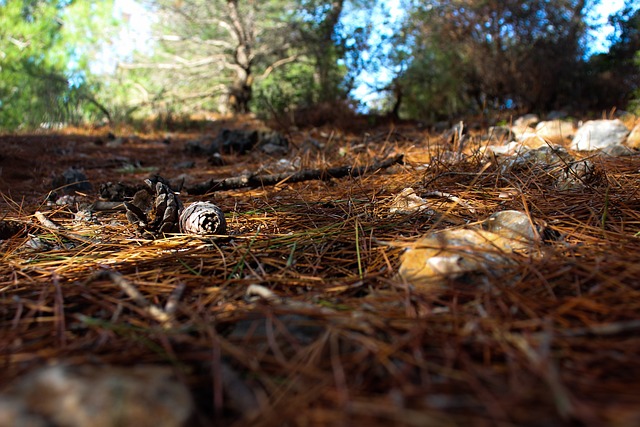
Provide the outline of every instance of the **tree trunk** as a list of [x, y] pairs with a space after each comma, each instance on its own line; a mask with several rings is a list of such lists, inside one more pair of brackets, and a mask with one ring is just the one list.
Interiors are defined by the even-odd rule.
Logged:
[[400, 117], [399, 114], [404, 94], [402, 85], [396, 81], [393, 85], [393, 91], [395, 99], [391, 113], [391, 117], [393, 121], [398, 121]]
[[250, 112], [249, 104], [252, 97], [252, 85], [246, 80], [244, 81], [239, 81], [233, 84], [229, 91], [228, 107], [233, 113], [242, 114]]
[[234, 113], [244, 114], [250, 111], [249, 104], [252, 97], [252, 86], [253, 82], [252, 69], [252, 45], [255, 41], [255, 36], [253, 32], [254, 22], [251, 14], [243, 16], [239, 13], [237, 0], [227, 0], [227, 5], [229, 14], [235, 34], [237, 44], [234, 54], [234, 67], [236, 70], [236, 79], [229, 89], [228, 106], [230, 110]]
[[319, 40], [319, 51], [316, 60], [316, 66], [320, 89], [320, 101], [334, 101], [336, 96], [336, 90], [332, 76], [335, 65], [335, 53], [334, 55], [335, 44], [334, 35], [336, 26], [339, 21], [344, 5], [344, 0], [331, 1], [330, 8], [326, 14], [324, 19], [320, 25]]

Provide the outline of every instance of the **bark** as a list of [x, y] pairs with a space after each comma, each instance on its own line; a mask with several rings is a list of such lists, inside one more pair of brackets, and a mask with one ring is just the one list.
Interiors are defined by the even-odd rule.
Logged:
[[229, 89], [229, 109], [235, 113], [245, 113], [249, 112], [249, 106], [252, 96], [252, 86], [253, 82], [252, 69], [252, 58], [253, 60], [252, 46], [255, 42], [254, 25], [253, 18], [250, 13], [248, 16], [241, 16], [238, 7], [238, 0], [227, 0], [228, 11], [237, 42], [234, 54], [234, 67], [236, 70], [236, 79]]
[[339, 21], [344, 5], [344, 0], [340, 0], [331, 2], [331, 6], [319, 28], [318, 51], [316, 55], [316, 65], [319, 83], [321, 89], [320, 94], [321, 98], [320, 101], [334, 101], [336, 96], [332, 73], [335, 67], [335, 56], [333, 50], [335, 47], [335, 42], [334, 38], [335, 32], [335, 28]]

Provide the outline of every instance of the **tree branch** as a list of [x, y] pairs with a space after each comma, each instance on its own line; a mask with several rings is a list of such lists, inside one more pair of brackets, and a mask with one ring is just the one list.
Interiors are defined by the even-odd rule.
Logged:
[[175, 42], [192, 42], [197, 44], [217, 47], [225, 49], [233, 49], [234, 46], [230, 43], [226, 42], [222, 40], [205, 40], [200, 37], [195, 36], [191, 37], [183, 37], [179, 35], [172, 35], [168, 34], [157, 37], [160, 41]]
[[256, 188], [266, 186], [272, 186], [284, 182], [292, 183], [313, 180], [320, 180], [327, 181], [331, 179], [349, 176], [356, 177], [381, 170], [396, 164], [403, 164], [403, 155], [401, 154], [372, 165], [356, 167], [350, 166], [346, 166], [323, 169], [304, 170], [294, 173], [289, 173], [275, 174], [260, 176], [241, 176], [216, 180], [212, 179], [202, 183], [185, 187], [186, 191], [191, 195], [201, 195], [216, 191], [228, 190], [242, 188]]
[[296, 54], [297, 55], [288, 56], [290, 57], [280, 59], [275, 62], [266, 68], [265, 70], [259, 78], [260, 79], [266, 79], [275, 69], [288, 63], [294, 62], [298, 59], [300, 55]]
[[[216, 55], [200, 59], [189, 61], [183, 58], [181, 58], [179, 63], [119, 63], [118, 67], [122, 69], [172, 69], [176, 70], [181, 69], [201, 67], [207, 65], [220, 61], [222, 59], [227, 59], [226, 55]], [[179, 57], [175, 57], [177, 62]]]

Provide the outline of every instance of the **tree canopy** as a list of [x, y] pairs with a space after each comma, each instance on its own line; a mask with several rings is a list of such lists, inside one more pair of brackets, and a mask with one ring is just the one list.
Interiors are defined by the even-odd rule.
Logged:
[[58, 0], [0, 0], [0, 127], [7, 129], [38, 126], [43, 123], [130, 119], [135, 116], [189, 115], [199, 111], [284, 115], [299, 109], [351, 102], [360, 73], [379, 74], [385, 72], [390, 82], [370, 87], [382, 97], [376, 109], [395, 117], [431, 121], [507, 108], [529, 111], [634, 107], [640, 81], [638, 8], [631, 2], [609, 20], [616, 30], [609, 52], [588, 57], [589, 15], [599, 0], [561, 0], [403, 1], [402, 23], [379, 37], [386, 24], [383, 0], [281, 0], [266, 2], [246, 0], [139, 0], [151, 29], [147, 49], [120, 58], [115, 72], [94, 66], [115, 44], [129, 42], [120, 34], [128, 27], [127, 17], [114, 14], [114, 2]]
[[44, 121], [59, 121], [63, 119], [64, 99], [68, 86], [64, 72], [70, 57], [61, 44], [60, 34], [62, 25], [60, 9], [57, 5], [46, 2], [8, 0], [1, 5], [0, 22], [0, 127], [11, 128], [23, 125], [36, 125]]
[[91, 1], [81, 2], [42, 0], [7, 0], [0, 3], [0, 128], [8, 129], [41, 126], [49, 127], [64, 123], [72, 123], [109, 114], [108, 110], [99, 103], [96, 97], [99, 85], [90, 81], [88, 69], [96, 45], [110, 35], [106, 30], [99, 31], [95, 29], [113, 27], [117, 24], [109, 20], [112, 3], [108, 1], [95, 2]]

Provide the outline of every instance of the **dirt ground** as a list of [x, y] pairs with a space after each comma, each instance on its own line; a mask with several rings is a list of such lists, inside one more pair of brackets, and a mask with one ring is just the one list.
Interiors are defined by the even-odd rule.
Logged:
[[[590, 156], [596, 177], [580, 188], [559, 191], [547, 169], [504, 170], [495, 159], [478, 155], [479, 139], [462, 148], [412, 125], [379, 127], [355, 134], [329, 128], [294, 130], [284, 134], [290, 141], [288, 149], [270, 155], [257, 148], [245, 154], [222, 154], [223, 164], [184, 148], [193, 140], [207, 142], [223, 128], [250, 129], [262, 126], [254, 121], [214, 123], [199, 131], [146, 134], [70, 129], [54, 134], [0, 135], [0, 219], [8, 226], [1, 239], [3, 261], [0, 270], [0, 395], [16, 396], [16, 383], [46, 365], [133, 367], [143, 365], [166, 366], [194, 403], [186, 425], [238, 425], [565, 426], [576, 425], [630, 427], [640, 424], [640, 156]], [[142, 239], [120, 210], [94, 212], [90, 220], [77, 220], [77, 210], [98, 200], [102, 186], [109, 182], [139, 187], [148, 176], [160, 175], [182, 189], [212, 179], [372, 164], [403, 153], [405, 162], [358, 176], [219, 191], [196, 196], [180, 191], [182, 201], [212, 200], [225, 212], [229, 235], [210, 240], [177, 234], [154, 240]], [[427, 232], [477, 223], [498, 210], [516, 209], [547, 225], [547, 239], [539, 242], [541, 256], [514, 255], [515, 262], [502, 269], [456, 278], [434, 291], [403, 281], [396, 275], [403, 251]], [[433, 200], [430, 210], [390, 214], [392, 199], [408, 186], [420, 194], [436, 191], [454, 195], [464, 203], [446, 197]], [[78, 191], [70, 205], [55, 205], [55, 198], [66, 194], [59, 177], [71, 167], [83, 172], [91, 186]], [[38, 211], [61, 227], [53, 230], [34, 214]], [[168, 317], [164, 320], [149, 307], [160, 307]], [[33, 248], [34, 237], [44, 244]]]

